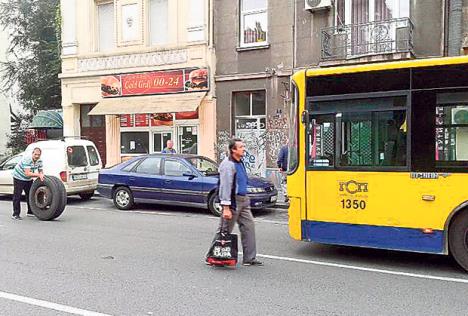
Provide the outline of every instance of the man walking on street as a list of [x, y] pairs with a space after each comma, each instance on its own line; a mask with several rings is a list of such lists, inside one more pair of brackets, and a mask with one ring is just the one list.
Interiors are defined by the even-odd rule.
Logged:
[[21, 220], [20, 214], [21, 210], [20, 201], [22, 192], [25, 192], [28, 210], [28, 216], [34, 216], [31, 210], [29, 202], [29, 192], [34, 178], [39, 178], [42, 182], [44, 179], [42, 159], [40, 161], [41, 151], [40, 147], [33, 150], [32, 156], [27, 156], [22, 159], [16, 166], [13, 171], [14, 190], [13, 197], [13, 213], [12, 218], [17, 220]]
[[167, 144], [166, 142], [167, 147], [163, 149], [164, 150], [160, 153], [164, 153], [175, 154], [176, 152], [176, 151], [173, 147], [173, 141], [171, 140], [167, 140]]
[[241, 236], [243, 251], [243, 265], [248, 266], [260, 266], [264, 264], [256, 259], [256, 249], [255, 226], [250, 207], [250, 201], [247, 195], [247, 188], [248, 178], [246, 169], [242, 161], [245, 150], [245, 146], [241, 139], [236, 138], [229, 141], [228, 150], [229, 148], [229, 156], [225, 158], [219, 167], [220, 180], [219, 189], [219, 193], [220, 203], [222, 207], [222, 216], [218, 230], [220, 231], [227, 226], [229, 233], [232, 233], [235, 223], [238, 223]]

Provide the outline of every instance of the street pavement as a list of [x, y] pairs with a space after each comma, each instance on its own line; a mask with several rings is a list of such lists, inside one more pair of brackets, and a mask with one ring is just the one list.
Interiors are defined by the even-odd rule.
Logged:
[[459, 269], [451, 257], [323, 245], [294, 241], [288, 236], [287, 209], [273, 209], [255, 213], [259, 259], [266, 264], [262, 267], [217, 268], [206, 266], [203, 259], [214, 233], [218, 220], [205, 210], [160, 206], [142, 205], [131, 211], [118, 211], [109, 200], [98, 198], [85, 202], [72, 197], [63, 215], [56, 221], [44, 222], [28, 217], [20, 221], [11, 220], [11, 203], [9, 198], [0, 198], [0, 315], [303, 315], [467, 315], [468, 274]]

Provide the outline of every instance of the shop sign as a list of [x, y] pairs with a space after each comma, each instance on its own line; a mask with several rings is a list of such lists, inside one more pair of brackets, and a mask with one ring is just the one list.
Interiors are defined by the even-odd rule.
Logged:
[[187, 68], [185, 69], [140, 73], [116, 75], [112, 76], [106, 76], [101, 78], [101, 91], [103, 97], [113, 97], [143, 95], [151, 95], [173, 93], [181, 93], [193, 91], [208, 91], [208, 68]]
[[148, 127], [149, 125], [149, 115], [147, 114], [135, 114], [135, 127]]
[[120, 127], [133, 127], [134, 122], [133, 121], [133, 115], [131, 114], [122, 114], [124, 115], [120, 115]]

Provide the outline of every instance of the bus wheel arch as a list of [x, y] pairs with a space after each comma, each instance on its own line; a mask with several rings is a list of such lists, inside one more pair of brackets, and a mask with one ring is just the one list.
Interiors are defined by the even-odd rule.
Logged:
[[447, 244], [449, 253], [462, 268], [468, 271], [468, 200], [454, 210], [450, 216], [448, 221], [447, 238]]

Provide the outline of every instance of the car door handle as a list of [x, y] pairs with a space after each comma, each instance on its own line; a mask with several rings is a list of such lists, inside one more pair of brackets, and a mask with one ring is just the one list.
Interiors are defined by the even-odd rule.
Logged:
[[133, 181], [137, 178], [133, 177], [129, 177], [130, 182], [131, 181]]
[[166, 180], [163, 182], [167, 183], [171, 183], [173, 181], [171, 180]]

